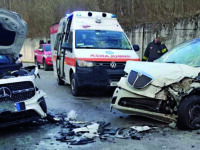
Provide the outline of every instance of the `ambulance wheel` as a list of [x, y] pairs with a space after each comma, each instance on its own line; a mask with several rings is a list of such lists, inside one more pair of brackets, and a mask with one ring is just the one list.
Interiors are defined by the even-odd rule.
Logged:
[[79, 96], [80, 94], [80, 88], [78, 86], [76, 77], [74, 73], [72, 73], [71, 78], [70, 87], [71, 85], [71, 91], [74, 97], [75, 96]]

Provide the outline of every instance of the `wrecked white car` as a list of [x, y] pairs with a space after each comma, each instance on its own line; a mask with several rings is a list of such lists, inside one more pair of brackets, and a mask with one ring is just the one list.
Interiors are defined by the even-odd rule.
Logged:
[[19, 53], [26, 37], [27, 27], [26, 23], [17, 13], [2, 9], [0, 9], [0, 127], [4, 127], [8, 126], [22, 123], [32, 121], [37, 119], [46, 117], [47, 108], [44, 97], [45, 97], [45, 93], [36, 87], [34, 81], [38, 74], [38, 68], [35, 66], [31, 66], [22, 68], [20, 63], [18, 63]]
[[159, 59], [154, 62], [135, 62], [131, 61], [127, 62], [125, 69], [126, 76], [121, 78], [116, 89], [112, 98], [111, 104], [111, 108], [115, 108], [122, 112], [132, 115], [136, 115], [143, 116], [151, 118], [168, 123], [175, 122], [180, 129], [195, 129], [200, 128], [200, 39], [198, 38], [179, 45], [164, 55]]

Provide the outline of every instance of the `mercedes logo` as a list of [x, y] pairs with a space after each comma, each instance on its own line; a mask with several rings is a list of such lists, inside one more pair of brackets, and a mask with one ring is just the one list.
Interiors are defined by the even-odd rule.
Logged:
[[6, 87], [1, 87], [0, 90], [0, 98], [9, 97], [11, 97], [12, 93], [10, 89]]
[[115, 62], [111, 62], [110, 65], [111, 68], [114, 69], [118, 66], [117, 65]]

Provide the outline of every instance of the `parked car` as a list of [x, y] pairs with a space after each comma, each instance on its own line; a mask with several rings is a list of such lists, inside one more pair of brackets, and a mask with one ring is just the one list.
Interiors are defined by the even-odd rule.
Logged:
[[42, 65], [43, 66], [45, 71], [50, 70], [48, 69], [53, 69], [53, 64], [51, 54], [51, 44], [40, 44], [39, 48], [34, 51], [35, 57], [35, 62], [39, 69], [40, 69], [40, 65]]
[[12, 125], [28, 122], [41, 118], [47, 117], [47, 109], [45, 101], [45, 93], [37, 88], [34, 81], [38, 74], [38, 68], [35, 66], [23, 67], [18, 60], [20, 56], [19, 53], [26, 37], [27, 29], [27, 24], [17, 13], [3, 9], [0, 9], [0, 127], [6, 127]]
[[122, 77], [114, 94], [112, 98], [111, 107], [119, 110], [125, 113], [132, 115], [136, 115], [143, 116], [166, 122], [168, 123], [173, 122], [177, 123], [177, 127], [181, 129], [196, 129], [200, 128], [200, 38], [197, 38], [179, 45], [174, 48], [170, 51], [154, 62], [134, 62], [130, 61], [126, 63], [125, 72], [127, 73], [125, 77]]

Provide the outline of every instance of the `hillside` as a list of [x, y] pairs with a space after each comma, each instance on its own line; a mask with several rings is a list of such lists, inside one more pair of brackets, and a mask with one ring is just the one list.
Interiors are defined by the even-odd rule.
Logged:
[[88, 10], [108, 12], [116, 14], [118, 19], [124, 28], [130, 28], [139, 23], [150, 23], [169, 22], [173, 22], [181, 18], [197, 15], [200, 11], [200, 5], [199, 0], [72, 0], [74, 1], [68, 0], [0, 0], [0, 7], [12, 10], [20, 13], [23, 18], [27, 21], [29, 28], [28, 33], [28, 37], [32, 37], [30, 38], [49, 36], [49, 27], [54, 23], [59, 21], [61, 17], [65, 16], [65, 13], [69, 13], [75, 10]]

